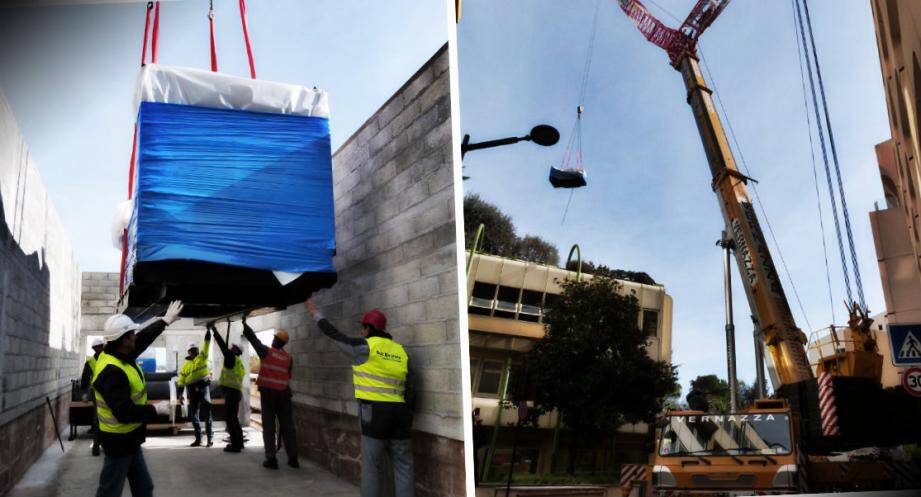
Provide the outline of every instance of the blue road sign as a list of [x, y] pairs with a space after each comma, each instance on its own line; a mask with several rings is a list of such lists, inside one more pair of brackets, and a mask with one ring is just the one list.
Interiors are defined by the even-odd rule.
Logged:
[[888, 326], [889, 330], [889, 336], [892, 353], [892, 361], [895, 366], [904, 366], [921, 365], [921, 324], [893, 324]]

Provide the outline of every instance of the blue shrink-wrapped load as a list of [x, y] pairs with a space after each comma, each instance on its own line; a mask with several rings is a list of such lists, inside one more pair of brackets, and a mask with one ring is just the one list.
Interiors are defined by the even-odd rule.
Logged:
[[328, 106], [325, 91], [286, 84], [246, 79], [194, 69], [150, 65], [143, 67], [136, 90], [137, 120], [135, 186], [127, 229], [122, 305], [130, 313], [140, 315], [152, 313], [169, 300], [179, 298], [187, 302], [185, 316], [209, 317], [266, 306], [283, 307], [335, 282], [335, 236]]

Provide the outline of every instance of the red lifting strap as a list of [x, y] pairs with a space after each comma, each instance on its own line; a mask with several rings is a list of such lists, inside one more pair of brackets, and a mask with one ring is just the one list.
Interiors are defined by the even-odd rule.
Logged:
[[150, 24], [151, 11], [152, 11], [154, 4], [153, 2], [148, 2], [146, 12], [146, 17], [144, 31], [142, 50], [142, 55], [141, 66], [144, 66], [146, 63], [146, 57], [148, 41], [148, 36]]
[[214, 32], [214, 11], [213, 6], [209, 10], [208, 18], [209, 18], [210, 37], [211, 63], [211, 69], [213, 73], [218, 71], [215, 39]]
[[151, 62], [155, 64], [157, 61], [158, 35], [159, 29], [160, 7], [160, 3], [158, 0], [155, 4], [155, 11], [153, 28], [152, 39], [152, 43]]
[[252, 79], [256, 79], [256, 75], [253, 56], [247, 27], [245, 0], [239, 0], [239, 7], [243, 31], [249, 64], [251, 76]]

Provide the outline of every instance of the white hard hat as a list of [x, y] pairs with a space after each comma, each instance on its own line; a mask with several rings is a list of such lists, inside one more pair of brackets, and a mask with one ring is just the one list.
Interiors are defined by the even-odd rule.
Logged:
[[194, 348], [196, 349], [200, 347], [199, 346], [195, 341], [191, 341], [188, 345], [187, 350], [190, 350]]
[[92, 343], [92, 347], [94, 348], [98, 346], [102, 346], [106, 343], [105, 342], [102, 338], [98, 337], [94, 339]]
[[107, 334], [106, 341], [113, 341], [118, 339], [128, 332], [135, 330], [139, 327], [131, 318], [123, 314], [116, 314], [107, 319], [104, 326], [104, 330]]

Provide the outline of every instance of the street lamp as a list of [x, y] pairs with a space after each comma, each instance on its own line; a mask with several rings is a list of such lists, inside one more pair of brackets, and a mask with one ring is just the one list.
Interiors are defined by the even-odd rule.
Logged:
[[520, 141], [531, 141], [542, 146], [551, 146], [555, 144], [559, 141], [560, 135], [557, 129], [549, 125], [541, 125], [534, 126], [529, 134], [523, 137], [512, 137], [475, 143], [470, 143], [470, 134], [465, 134], [461, 145], [462, 159], [468, 151], [489, 148], [517, 143]]

